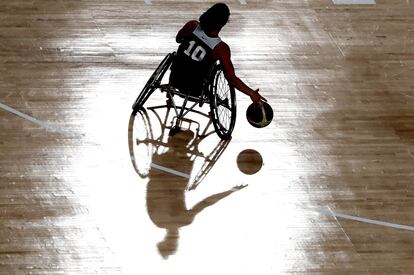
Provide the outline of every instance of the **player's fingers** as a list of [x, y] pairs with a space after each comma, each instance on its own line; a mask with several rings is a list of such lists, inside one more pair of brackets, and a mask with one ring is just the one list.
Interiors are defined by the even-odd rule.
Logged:
[[256, 89], [255, 91], [258, 95], [261, 101], [263, 101], [267, 102], [267, 98], [266, 100], [262, 95], [259, 94], [259, 90], [261, 89]]
[[259, 108], [262, 107], [262, 102], [259, 98], [259, 100], [253, 102], [254, 106]]
[[263, 101], [267, 102], [267, 98], [266, 100], [262, 95], [258, 94], [258, 99], [259, 101]]

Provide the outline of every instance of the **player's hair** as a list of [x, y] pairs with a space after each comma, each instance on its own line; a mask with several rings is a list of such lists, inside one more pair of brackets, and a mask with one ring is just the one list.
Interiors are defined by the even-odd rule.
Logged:
[[216, 3], [201, 15], [199, 19], [201, 28], [206, 32], [217, 31], [221, 29], [228, 21], [230, 15], [230, 11], [228, 7], [225, 3]]

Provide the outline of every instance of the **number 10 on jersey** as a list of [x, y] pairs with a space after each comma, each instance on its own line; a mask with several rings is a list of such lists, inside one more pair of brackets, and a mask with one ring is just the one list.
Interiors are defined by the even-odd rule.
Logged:
[[202, 61], [206, 54], [206, 53], [205, 49], [201, 46], [200, 45], [194, 48], [193, 50], [195, 43], [195, 41], [190, 41], [189, 44], [190, 42], [189, 46], [184, 52], [186, 55], [191, 57], [194, 61], [198, 61], [198, 62]]

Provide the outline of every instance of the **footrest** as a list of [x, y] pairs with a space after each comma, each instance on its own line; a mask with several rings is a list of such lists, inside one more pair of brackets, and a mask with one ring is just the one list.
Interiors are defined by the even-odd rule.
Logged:
[[[179, 121], [177, 116], [174, 116], [172, 120], [172, 125], [176, 125], [171, 129], [178, 128], [178, 130], [191, 130], [191, 128], [193, 124], [196, 125], [196, 130], [198, 131], [200, 128], [200, 123], [196, 121], [189, 119], [185, 118], [181, 118]], [[184, 127], [183, 124], [184, 121], [186, 125]], [[185, 127], [186, 126], [188, 127]]]

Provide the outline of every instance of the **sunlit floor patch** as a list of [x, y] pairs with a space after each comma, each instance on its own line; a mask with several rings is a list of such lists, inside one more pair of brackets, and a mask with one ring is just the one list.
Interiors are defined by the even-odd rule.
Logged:
[[376, 4], [375, 0], [333, 0], [333, 3], [337, 5], [371, 5]]

